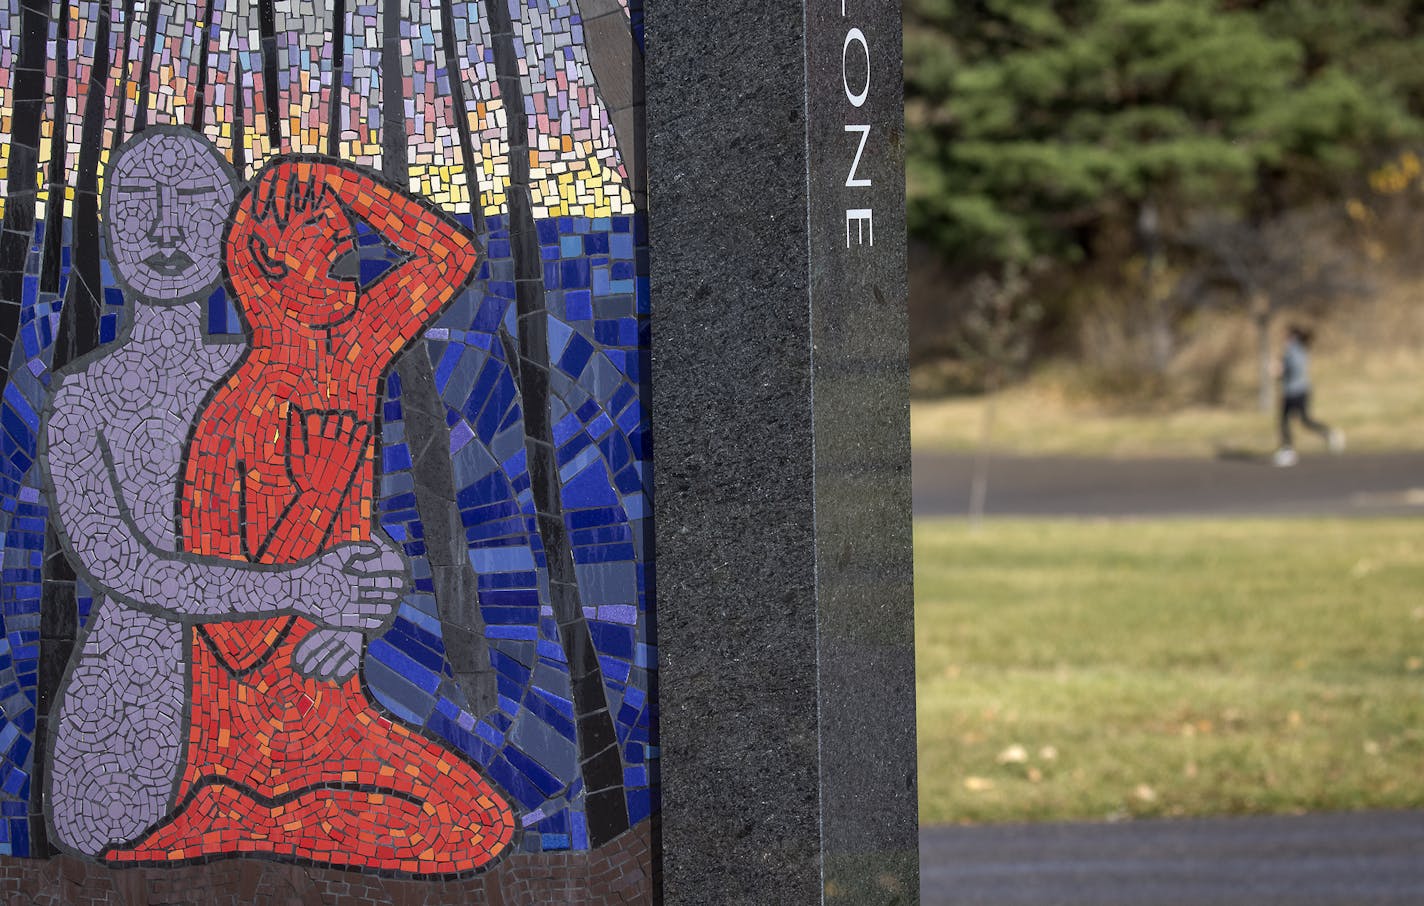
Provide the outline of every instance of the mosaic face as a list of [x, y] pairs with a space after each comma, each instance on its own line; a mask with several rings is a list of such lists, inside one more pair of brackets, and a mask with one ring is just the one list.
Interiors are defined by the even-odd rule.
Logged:
[[341, 272], [343, 263], [357, 251], [355, 228], [333, 185], [327, 183], [325, 165], [314, 162], [300, 162], [288, 167], [270, 167], [259, 176], [252, 191], [243, 197], [228, 244], [229, 269], [250, 270], [267, 288], [253, 304], [267, 306], [278, 301], [286, 317], [319, 330], [333, 327], [354, 316], [361, 294], [356, 280]]
[[169, 301], [195, 297], [211, 291], [221, 278], [222, 232], [235, 195], [231, 168], [205, 140], [170, 129], [142, 134], [120, 151], [106, 184], [104, 202], [105, 224], [111, 257], [119, 279], [135, 292], [155, 301]]

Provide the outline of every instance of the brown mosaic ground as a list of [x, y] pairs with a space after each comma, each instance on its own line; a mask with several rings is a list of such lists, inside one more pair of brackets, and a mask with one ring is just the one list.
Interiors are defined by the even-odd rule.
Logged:
[[230, 859], [206, 864], [167, 868], [112, 869], [69, 856], [45, 860], [0, 858], [0, 902], [7, 906], [257, 906], [445, 906], [451, 904], [494, 906], [651, 906], [654, 900], [653, 832], [651, 822], [646, 822], [597, 850], [584, 853], [514, 854], [483, 875], [450, 881], [399, 880], [341, 870], [244, 859]]

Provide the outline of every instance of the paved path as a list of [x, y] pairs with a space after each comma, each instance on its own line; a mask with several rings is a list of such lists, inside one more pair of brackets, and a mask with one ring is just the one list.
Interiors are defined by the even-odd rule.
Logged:
[[[1279, 469], [1258, 458], [1115, 460], [1111, 459], [996, 457], [991, 460], [987, 509], [990, 516], [1160, 516], [1341, 514], [1354, 515], [1424, 515], [1424, 453], [1331, 456], [1307, 454], [1295, 468]], [[914, 504], [916, 515], [962, 515], [967, 512], [973, 461], [968, 455], [918, 454], [914, 458]]]
[[1368, 813], [1359, 815], [1137, 822], [1099, 825], [1075, 824], [974, 828], [923, 828], [921, 834], [922, 906], [1407, 906], [1424, 905], [1424, 813]]

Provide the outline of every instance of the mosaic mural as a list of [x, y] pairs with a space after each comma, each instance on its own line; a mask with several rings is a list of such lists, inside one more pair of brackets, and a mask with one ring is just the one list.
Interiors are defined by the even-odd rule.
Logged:
[[0, 539], [0, 876], [27, 878], [24, 859], [54, 861], [102, 888], [109, 870], [188, 873], [201, 887], [227, 864], [297, 865], [332, 891], [380, 898], [340, 877], [468, 883], [462, 893], [574, 891], [583, 865], [600, 865], [587, 902], [650, 902], [650, 826], [658, 807], [650, 532], [651, 443], [646, 415], [647, 261], [639, 146], [641, 11], [636, 0], [329, 0], [0, 0], [0, 180], [4, 183], [0, 262]]

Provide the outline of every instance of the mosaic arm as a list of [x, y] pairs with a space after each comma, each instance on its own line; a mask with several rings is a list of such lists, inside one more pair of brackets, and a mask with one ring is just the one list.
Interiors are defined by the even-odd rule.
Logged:
[[89, 414], [96, 408], [66, 386], [57, 393], [45, 427], [47, 441], [46, 478], [60, 537], [83, 575], [110, 596], [140, 610], [178, 620], [198, 622], [229, 619], [235, 615], [297, 613], [324, 625], [346, 629], [374, 630], [387, 624], [406, 588], [408, 573], [398, 552], [378, 540], [346, 544], [301, 564], [272, 566], [181, 553], [160, 548], [137, 523], [125, 495], [110, 442]]
[[385, 241], [399, 249], [407, 258], [363, 290], [363, 302], [357, 316], [379, 347], [387, 347], [392, 354], [419, 333], [471, 278], [477, 264], [476, 246], [467, 231], [451, 218], [418, 199], [401, 192], [357, 168], [337, 162], [321, 163], [318, 173], [346, 209], [377, 231]]

